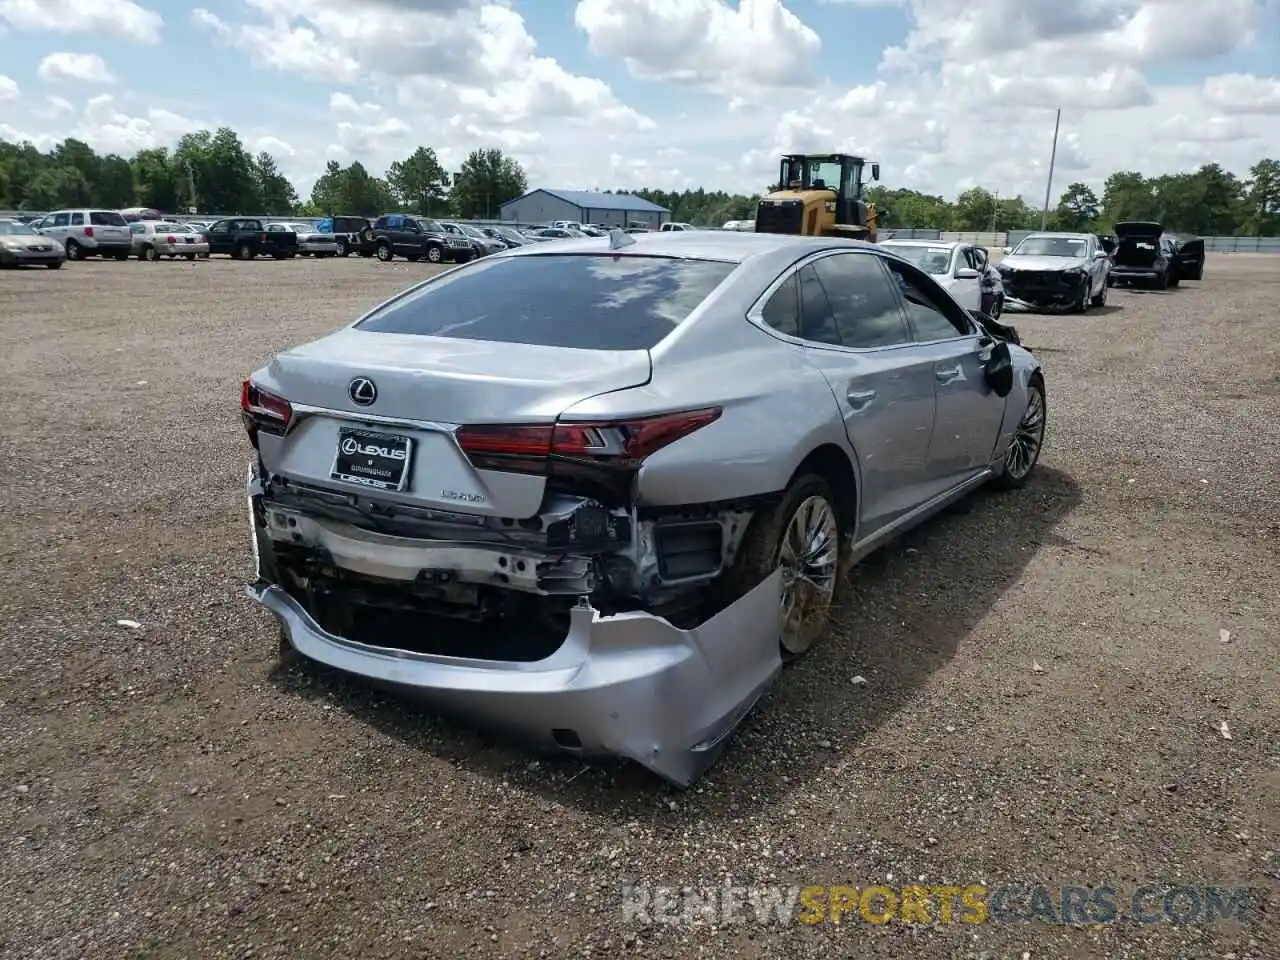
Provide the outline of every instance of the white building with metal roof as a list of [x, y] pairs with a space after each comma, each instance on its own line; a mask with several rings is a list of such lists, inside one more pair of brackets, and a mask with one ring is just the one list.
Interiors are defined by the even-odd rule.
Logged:
[[538, 223], [568, 220], [610, 226], [641, 225], [656, 229], [670, 218], [670, 210], [633, 195], [592, 191], [580, 191], [538, 188], [501, 205], [501, 219], [521, 223]]

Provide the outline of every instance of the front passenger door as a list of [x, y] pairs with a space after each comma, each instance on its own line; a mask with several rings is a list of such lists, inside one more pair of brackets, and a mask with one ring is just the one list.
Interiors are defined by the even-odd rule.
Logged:
[[207, 232], [210, 246], [210, 253], [227, 254], [231, 252], [232, 238], [231, 229], [232, 225], [231, 221], [219, 221], [210, 226]]
[[927, 464], [936, 495], [979, 475], [992, 461], [1005, 416], [1005, 400], [994, 393], [985, 381], [985, 369], [995, 342], [981, 330], [958, 304], [924, 273], [907, 264], [885, 260], [904, 301], [917, 352], [932, 361], [936, 402], [936, 411]]

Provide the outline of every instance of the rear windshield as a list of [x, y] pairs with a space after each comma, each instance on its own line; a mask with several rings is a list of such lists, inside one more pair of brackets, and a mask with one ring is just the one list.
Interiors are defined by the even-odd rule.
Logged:
[[735, 263], [642, 256], [544, 255], [507, 258], [478, 263], [422, 285], [419, 289], [379, 310], [357, 326], [366, 331], [610, 351], [649, 349], [657, 344], [681, 322], [737, 267]]
[[115, 226], [124, 227], [128, 226], [128, 222], [120, 213], [112, 211], [92, 211], [90, 214], [90, 224], [100, 226]]

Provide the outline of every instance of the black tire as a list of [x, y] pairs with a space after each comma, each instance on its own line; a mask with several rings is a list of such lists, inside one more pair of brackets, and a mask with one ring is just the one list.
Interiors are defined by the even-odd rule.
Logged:
[[1101, 291], [1098, 295], [1091, 298], [1090, 303], [1094, 307], [1102, 307], [1106, 305], [1108, 293], [1108, 284], [1104, 284], [1101, 289]]
[[66, 259], [72, 261], [78, 261], [84, 258], [80, 245], [73, 240], [68, 239], [65, 244]]
[[[1038, 371], [1032, 377], [1028, 385], [1028, 405], [1019, 419], [1018, 432], [1011, 444], [1001, 469], [992, 482], [999, 488], [1006, 490], [1018, 489], [1026, 484], [1035, 471], [1042, 450], [1047, 423], [1047, 401], [1043, 378]], [[1021, 434], [1032, 405], [1031, 395], [1034, 390], [1038, 396], [1040, 403], [1039, 421], [1036, 447], [1028, 465], [1024, 470], [1020, 468], [1015, 472], [1010, 472], [1010, 464], [1013, 445]]]
[[381, 262], [392, 262], [394, 255], [391, 245], [385, 241], [380, 241], [376, 247], [376, 253], [377, 259]]
[[783, 537], [800, 507], [815, 496], [826, 501], [833, 513], [837, 531], [837, 551], [834, 583], [823, 610], [814, 612], [810, 621], [795, 635], [788, 637], [785, 623], [780, 643], [784, 660], [791, 661], [805, 654], [817, 643], [841, 592], [846, 549], [844, 517], [846, 513], [837, 501], [827, 480], [817, 473], [803, 474], [791, 483], [774, 509], [757, 515], [753, 518], [731, 568], [723, 574], [717, 584], [717, 599], [721, 605], [727, 605], [753, 589], [779, 567]]
[[154, 262], [158, 260], [159, 256], [157, 250], [152, 246], [148, 245], [143, 247], [139, 254], [139, 259], [149, 262]]
[[348, 257], [350, 253], [346, 241], [341, 239], [336, 242], [336, 256], [342, 258]]
[[234, 247], [232, 255], [234, 259], [241, 260], [249, 260], [253, 259], [254, 255], [252, 248], [250, 244], [242, 241]]
[[55, 270], [61, 269], [63, 265], [63, 261], [56, 261], [45, 264], [48, 269]]
[[426, 247], [424, 252], [427, 260], [433, 264], [441, 264], [444, 260], [444, 252], [442, 247], [436, 244], [431, 244]]

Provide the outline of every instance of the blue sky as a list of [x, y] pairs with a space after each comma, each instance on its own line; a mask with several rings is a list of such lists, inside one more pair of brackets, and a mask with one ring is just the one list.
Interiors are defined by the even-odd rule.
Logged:
[[270, 151], [305, 194], [328, 159], [360, 160], [377, 172], [421, 143], [434, 147], [451, 167], [477, 146], [502, 146], [524, 163], [534, 184], [574, 188], [656, 186], [757, 190], [769, 181], [782, 150], [848, 150], [880, 160], [885, 182], [950, 195], [978, 182], [1007, 195], [1041, 193], [1055, 106], [1064, 108], [1058, 186], [1077, 179], [1097, 184], [1116, 168], [1159, 173], [1214, 161], [1242, 173], [1261, 156], [1280, 157], [1280, 21], [1276, 0], [1075, 0], [775, 0], [270, 0], [0, 0], [0, 137], [48, 145], [70, 135], [123, 154], [173, 142], [186, 130], [226, 124], [238, 129], [250, 149]]

